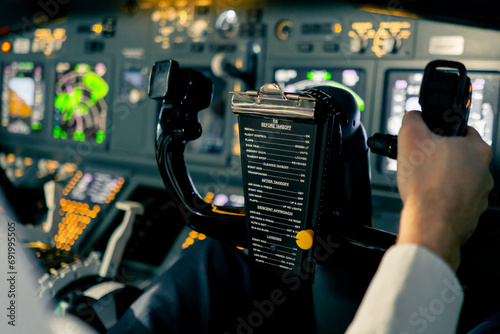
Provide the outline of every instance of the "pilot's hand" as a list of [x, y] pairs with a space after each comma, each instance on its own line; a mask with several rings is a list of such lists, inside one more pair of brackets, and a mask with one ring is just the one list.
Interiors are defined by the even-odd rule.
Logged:
[[406, 112], [398, 138], [397, 177], [398, 187], [403, 203], [398, 240], [398, 244], [412, 243], [426, 247], [447, 261], [455, 271], [460, 264], [460, 248], [470, 237], [476, 228], [480, 215], [488, 208], [488, 194], [493, 187], [493, 179], [488, 167], [493, 155], [491, 148], [482, 139], [475, 129], [468, 126], [465, 137], [441, 137], [431, 132], [422, 119], [421, 112]]

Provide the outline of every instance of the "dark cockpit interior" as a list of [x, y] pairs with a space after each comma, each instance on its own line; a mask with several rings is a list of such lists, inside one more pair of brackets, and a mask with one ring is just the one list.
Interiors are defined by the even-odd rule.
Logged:
[[[366, 138], [378, 133], [397, 135], [406, 110], [420, 110], [419, 97], [426, 64], [439, 58], [465, 64], [472, 88], [469, 123], [493, 149], [492, 176], [500, 184], [500, 138], [499, 127], [500, 71], [500, 4], [491, 1], [475, 3], [460, 1], [378, 1], [154, 0], [0, 0], [0, 179], [0, 209], [7, 222], [16, 222], [16, 251], [29, 254], [23, 266], [31, 268], [30, 281], [35, 292], [33, 304], [49, 302], [49, 316], [72, 319], [72, 325], [91, 332], [105, 333], [156, 278], [166, 271], [183, 251], [210, 238], [228, 243], [253, 257], [256, 264], [275, 260], [283, 271], [300, 260], [262, 254], [259, 233], [270, 233], [260, 204], [278, 199], [263, 196], [272, 186], [286, 184], [287, 177], [300, 178], [306, 192], [313, 191], [323, 204], [300, 196], [287, 200], [284, 215], [304, 205], [318, 212], [341, 201], [344, 205], [333, 213], [345, 227], [321, 227], [339, 236], [348, 245], [336, 252], [330, 264], [321, 265], [313, 284], [334, 299], [335, 316], [328, 316], [325, 308], [314, 310], [319, 314], [315, 330], [319, 333], [343, 333], [349, 324], [383, 253], [396, 239], [402, 203], [397, 190], [396, 160], [368, 152], [363, 160], [347, 163], [347, 169], [332, 167], [332, 173], [344, 181], [341, 186], [327, 177], [318, 182], [314, 168], [329, 163], [329, 146], [310, 152], [308, 131], [314, 131], [320, 138], [339, 135], [327, 127], [345, 126], [343, 117], [353, 123], [352, 138], [358, 133], [365, 153]], [[251, 118], [244, 123], [248, 101], [237, 92], [251, 91], [276, 101], [276, 90], [260, 88], [268, 83], [291, 95], [318, 87], [328, 87], [314, 97], [337, 96], [333, 110], [358, 109], [356, 116], [335, 114], [312, 130], [309, 123], [296, 131], [302, 136], [290, 145], [301, 157], [288, 153], [284, 144], [277, 149], [261, 144], [269, 135], [256, 134]], [[468, 330], [480, 311], [493, 309], [500, 290], [489, 291], [489, 301], [475, 306], [500, 274], [498, 255], [500, 192], [498, 184], [490, 194], [488, 210], [482, 216], [477, 231], [463, 250], [463, 262], [458, 274], [467, 292], [459, 329]], [[298, 220], [290, 219], [271, 240], [312, 238]], [[255, 181], [254, 176], [269, 176], [269, 170], [283, 172], [281, 181]], [[185, 111], [185, 119], [166, 118], [165, 113], [176, 108]], [[307, 188], [314, 182], [323, 183], [332, 195]], [[191, 117], [201, 124], [201, 137], [192, 134]], [[261, 125], [271, 132], [289, 123], [271, 122]], [[281, 159], [271, 163], [270, 150], [282, 151]], [[348, 155], [356, 150], [347, 144], [340, 150]], [[259, 216], [251, 227], [245, 214]], [[344, 143], [349, 143], [350, 131], [343, 128]], [[309, 167], [304, 156], [315, 157]], [[18, 317], [17, 322], [30, 323], [30, 319]], [[52, 331], [61, 334], [64, 323]], [[242, 163], [242, 158], [263, 162]], [[279, 164], [292, 161], [292, 169]], [[11, 326], [4, 333], [17, 333]], [[26, 302], [18, 303], [19, 313]], [[338, 279], [329, 284], [330, 275]]]

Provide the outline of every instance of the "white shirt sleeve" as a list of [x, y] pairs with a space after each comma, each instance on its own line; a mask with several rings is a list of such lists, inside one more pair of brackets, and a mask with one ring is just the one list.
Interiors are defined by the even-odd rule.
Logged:
[[384, 256], [378, 269], [346, 334], [370, 334], [379, 333], [390, 334], [437, 333], [442, 334], [455, 333], [463, 300], [463, 290], [453, 270], [444, 260], [426, 248], [416, 245], [405, 244], [391, 247]]

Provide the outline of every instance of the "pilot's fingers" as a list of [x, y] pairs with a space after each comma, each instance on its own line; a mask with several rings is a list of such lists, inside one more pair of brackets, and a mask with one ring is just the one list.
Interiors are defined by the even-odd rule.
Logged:
[[422, 124], [425, 125], [425, 124], [422, 117], [422, 113], [418, 111], [407, 111], [404, 116], [402, 124], [403, 126], [416, 125]]
[[426, 124], [423, 120], [421, 112], [417, 111], [407, 111], [403, 119], [402, 125], [398, 137], [398, 146], [400, 145], [405, 146], [410, 145], [410, 148], [417, 141], [421, 141], [429, 138], [435, 136], [429, 129]]

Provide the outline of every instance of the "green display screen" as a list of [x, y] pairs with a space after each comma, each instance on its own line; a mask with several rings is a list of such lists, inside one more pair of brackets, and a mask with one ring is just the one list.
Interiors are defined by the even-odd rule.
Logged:
[[54, 120], [53, 137], [56, 138], [78, 141], [92, 140], [99, 144], [104, 142], [106, 137], [106, 123], [108, 107], [106, 101], [109, 90], [109, 86], [107, 82], [107, 66], [103, 63], [90, 64], [84, 63], [64, 63], [58, 63], [56, 68], [57, 76], [54, 104]]

